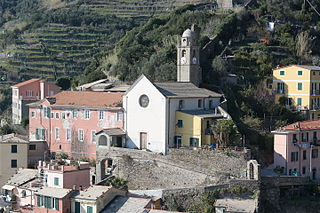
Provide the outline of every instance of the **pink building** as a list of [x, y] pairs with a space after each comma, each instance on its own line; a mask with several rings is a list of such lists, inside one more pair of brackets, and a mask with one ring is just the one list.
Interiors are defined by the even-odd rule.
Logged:
[[48, 187], [44, 187], [35, 192], [35, 204], [34, 211], [32, 212], [43, 213], [70, 213], [71, 211], [71, 203], [70, 196], [72, 195], [73, 191], [72, 189], [54, 188]]
[[57, 86], [53, 84], [40, 79], [32, 79], [15, 85], [11, 87], [12, 89], [12, 120], [14, 124], [20, 124], [23, 119], [28, 117], [28, 107], [25, 105], [32, 102], [43, 99], [47, 96], [52, 96], [59, 92], [60, 88]]
[[279, 169], [283, 170], [284, 173], [288, 175], [295, 175], [308, 176], [314, 179], [320, 179], [320, 159], [319, 155], [320, 143], [320, 123], [319, 119], [314, 121], [309, 121], [297, 122], [281, 128], [281, 129], [272, 132], [274, 135], [274, 166]]
[[66, 165], [46, 164], [45, 162], [39, 161], [38, 169], [40, 174], [44, 176], [44, 186], [54, 188], [77, 189], [77, 190], [82, 189], [88, 188], [90, 185], [90, 166], [88, 162], [77, 162], [78, 166], [71, 165], [69, 160], [66, 160]]
[[96, 141], [97, 143], [96, 133], [103, 130], [117, 130], [117, 135], [111, 135], [121, 146], [124, 137], [123, 127], [122, 92], [102, 92], [80, 91], [64, 91], [52, 97], [44, 99], [35, 103], [29, 104], [29, 137], [30, 141], [42, 141], [47, 143], [52, 155], [63, 152], [75, 158], [84, 157], [95, 159], [96, 155]]

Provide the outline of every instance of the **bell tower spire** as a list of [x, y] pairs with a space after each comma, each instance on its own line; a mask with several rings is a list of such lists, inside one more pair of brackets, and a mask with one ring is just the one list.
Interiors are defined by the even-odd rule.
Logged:
[[200, 78], [202, 77], [200, 65], [200, 47], [198, 46], [199, 34], [200, 29], [196, 25], [192, 25], [191, 29], [188, 29], [183, 32], [181, 39], [177, 47], [177, 82], [190, 82], [198, 86], [200, 85], [202, 79]]

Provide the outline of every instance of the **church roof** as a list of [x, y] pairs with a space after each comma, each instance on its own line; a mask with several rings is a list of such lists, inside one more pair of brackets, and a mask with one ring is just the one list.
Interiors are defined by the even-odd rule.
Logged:
[[208, 89], [200, 88], [196, 87], [194, 84], [187, 82], [186, 83], [182, 82], [155, 82], [154, 84], [159, 91], [165, 96], [171, 98], [197, 98], [218, 97], [222, 97], [222, 94], [217, 93], [209, 90]]

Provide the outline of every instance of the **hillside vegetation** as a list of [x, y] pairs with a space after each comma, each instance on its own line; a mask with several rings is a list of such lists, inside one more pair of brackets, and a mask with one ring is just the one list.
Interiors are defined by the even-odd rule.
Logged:
[[[168, 81], [176, 79], [176, 44], [183, 31], [194, 23], [198, 24], [202, 28], [200, 43], [203, 48], [207, 43], [214, 50], [202, 49], [202, 65], [204, 86], [223, 92], [227, 96], [229, 111], [236, 123], [241, 134], [252, 144], [258, 145], [263, 149], [272, 150], [272, 138], [268, 132], [275, 128], [304, 118], [300, 113], [286, 109], [283, 105], [274, 104], [271, 90], [267, 89], [267, 85], [271, 82], [273, 69], [277, 66], [282, 66], [294, 63], [299, 63], [319, 65], [319, 35], [320, 31], [319, 16], [310, 5], [304, 5], [304, 0], [290, 0], [286, 1], [276, 0], [269, 1], [261, 0], [247, 8], [226, 14], [213, 13], [193, 6], [186, 6], [166, 15], [150, 19], [146, 24], [132, 30], [123, 37], [112, 51], [107, 51], [97, 54], [95, 60], [87, 69], [87, 79], [92, 79], [92, 74], [104, 73], [110, 76], [115, 76], [122, 80], [134, 81], [142, 72], [152, 80]], [[224, 77], [229, 73], [234, 73], [239, 77], [240, 85], [224, 85]], [[316, 7], [320, 7], [316, 0], [310, 2]], [[274, 23], [274, 30], [269, 27], [269, 23]]]
[[191, 2], [198, 3], [204, 3], [209, 1], [202, 1], [196, 0], [192, 1], [186, 0], [181, 1], [163, 0], [159, 1], [147, 0], [123, 0], [119, 1], [91, 0], [46, 0], [42, 1], [32, 0], [4, 0], [0, 2], [0, 73], [14, 73], [22, 80], [28, 79], [34, 77], [41, 77], [53, 81], [62, 76], [75, 76], [83, 74], [86, 68], [93, 59], [92, 56], [97, 53], [107, 50], [112, 49], [114, 45], [126, 32], [134, 27], [146, 22], [150, 17], [173, 10], [177, 7]]

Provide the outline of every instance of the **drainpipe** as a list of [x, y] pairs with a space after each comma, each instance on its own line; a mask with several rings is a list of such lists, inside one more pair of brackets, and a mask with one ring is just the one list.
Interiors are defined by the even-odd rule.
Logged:
[[167, 135], [166, 150], [167, 154], [168, 153], [169, 147], [170, 131], [170, 103], [171, 99], [169, 97], [168, 100], [168, 109], [167, 124], [168, 126], [167, 131], [168, 129]]
[[309, 169], [309, 173], [311, 179], [312, 177], [311, 178], [312, 172], [312, 151], [313, 145], [311, 145], [310, 148], [309, 164], [310, 168]]

